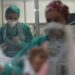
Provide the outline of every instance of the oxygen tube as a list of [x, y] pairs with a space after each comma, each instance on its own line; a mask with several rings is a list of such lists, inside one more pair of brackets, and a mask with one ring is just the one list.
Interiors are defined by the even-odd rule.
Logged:
[[[11, 60], [11, 63], [6, 63], [4, 67], [4, 71], [1, 73], [0, 74], [1, 75], [10, 75], [14, 72], [15, 75], [21, 75], [22, 74], [23, 62], [21, 61], [20, 63], [20, 59], [23, 55], [27, 54], [27, 53], [29, 49], [29, 47], [32, 47], [31, 43], [27, 43], [29, 44], [26, 44], [24, 48]], [[21, 67], [18, 67], [19, 66]]]

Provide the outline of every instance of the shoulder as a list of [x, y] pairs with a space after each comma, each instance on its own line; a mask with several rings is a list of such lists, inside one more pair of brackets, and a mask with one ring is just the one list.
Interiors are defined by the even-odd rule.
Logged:
[[20, 23], [20, 26], [27, 30], [31, 29], [30, 28], [28, 24], [26, 23]]
[[0, 31], [1, 33], [4, 32], [4, 31], [6, 27], [5, 25], [1, 27], [0, 26]]
[[1, 29], [5, 29], [7, 26], [7, 24], [3, 24], [0, 28]]

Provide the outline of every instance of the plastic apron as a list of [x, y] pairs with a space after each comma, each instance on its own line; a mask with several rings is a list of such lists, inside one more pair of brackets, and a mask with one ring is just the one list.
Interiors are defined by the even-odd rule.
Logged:
[[54, 41], [50, 42], [49, 49], [49, 59], [50, 71], [49, 75], [58, 75], [57, 72], [58, 68], [58, 64], [59, 66], [60, 64], [66, 62], [63, 60], [67, 58], [63, 58], [65, 51], [65, 45], [64, 40], [60, 40], [60, 42], [56, 42]]

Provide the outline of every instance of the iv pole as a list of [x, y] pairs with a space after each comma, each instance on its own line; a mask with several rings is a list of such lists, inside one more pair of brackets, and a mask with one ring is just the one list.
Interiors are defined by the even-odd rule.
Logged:
[[35, 11], [34, 9], [35, 13], [35, 28], [36, 36], [40, 35], [40, 31], [39, 24], [39, 0], [34, 0], [35, 4]]
[[1, 0], [1, 4], [2, 10], [2, 26], [3, 24], [3, 0]]

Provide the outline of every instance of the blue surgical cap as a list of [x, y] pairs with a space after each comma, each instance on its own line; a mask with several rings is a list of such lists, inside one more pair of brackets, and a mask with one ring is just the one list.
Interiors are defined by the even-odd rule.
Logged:
[[20, 13], [20, 9], [16, 6], [13, 5], [13, 6], [8, 7], [5, 14], [6, 19], [9, 15], [15, 13], [19, 18]]

